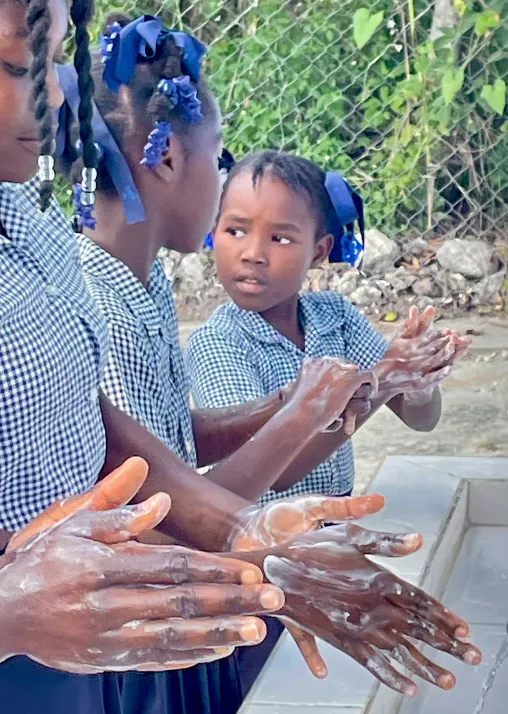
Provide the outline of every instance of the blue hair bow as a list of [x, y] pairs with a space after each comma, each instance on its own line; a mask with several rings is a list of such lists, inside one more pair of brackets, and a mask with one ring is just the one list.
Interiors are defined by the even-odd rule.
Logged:
[[[122, 201], [127, 223], [132, 224], [144, 221], [146, 217], [141, 197], [137, 189], [128, 164], [94, 103], [93, 112], [92, 127], [95, 141], [98, 145], [101, 158]], [[65, 103], [59, 114], [59, 122], [56, 137], [56, 149], [55, 156], [59, 158], [63, 155], [68, 137], [70, 114], [73, 119], [78, 119], [79, 95], [76, 70], [71, 65], [56, 65], [59, 83], [65, 98]], [[79, 191], [74, 191], [76, 201], [79, 197]]]
[[[328, 229], [335, 240], [328, 260], [332, 263], [346, 262], [355, 267], [360, 267], [362, 262], [365, 239], [363, 204], [362, 198], [338, 172], [326, 172], [325, 187], [334, 210], [328, 218]], [[361, 241], [355, 236], [354, 225], [357, 221], [360, 233]]]
[[198, 40], [185, 32], [175, 31], [164, 28], [160, 18], [147, 15], [143, 15], [122, 28], [116, 23], [112, 27], [112, 34], [108, 36], [101, 35], [101, 44], [104, 66], [103, 80], [111, 91], [118, 91], [121, 85], [127, 84], [132, 80], [139, 56], [150, 60], [156, 56], [158, 43], [171, 36], [176, 45], [183, 51], [181, 61], [183, 72], [195, 83], [199, 81], [201, 61], [207, 50], [206, 46]]

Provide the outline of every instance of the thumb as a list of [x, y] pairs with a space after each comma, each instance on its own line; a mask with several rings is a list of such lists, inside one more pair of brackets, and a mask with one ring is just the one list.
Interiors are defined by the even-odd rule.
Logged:
[[144, 531], [154, 529], [167, 515], [171, 506], [171, 499], [167, 493], [158, 493], [141, 503], [131, 506], [125, 506], [112, 510], [99, 512], [85, 511], [75, 514], [62, 524], [62, 533], [88, 538], [106, 544], [113, 544], [127, 541], [137, 536]]
[[100, 511], [119, 507], [129, 502], [137, 493], [145, 481], [148, 474], [148, 464], [142, 459], [138, 457], [133, 457], [128, 459], [110, 474], [86, 492], [55, 502], [12, 537], [7, 550], [18, 548], [40, 532], [45, 530], [68, 518], [72, 514], [82, 510]]
[[327, 676], [328, 672], [327, 666], [322, 656], [319, 651], [315, 637], [301, 628], [291, 621], [286, 618], [280, 618], [284, 625], [295, 641], [309, 669], [314, 676], [319, 679], [323, 679]]

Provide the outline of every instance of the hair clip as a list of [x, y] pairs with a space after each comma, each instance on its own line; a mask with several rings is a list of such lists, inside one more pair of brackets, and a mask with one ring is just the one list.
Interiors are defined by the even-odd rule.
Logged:
[[96, 226], [96, 220], [93, 216], [93, 207], [94, 203], [86, 204], [86, 198], [84, 194], [82, 183], [73, 184], [72, 190], [73, 192], [73, 204], [75, 212], [73, 219], [73, 227], [75, 232], [81, 232], [83, 228], [89, 228], [94, 230]]
[[157, 87], [157, 91], [167, 97], [172, 108], [177, 108], [184, 119], [190, 123], [197, 123], [202, 119], [201, 102], [197, 96], [197, 89], [192, 85], [189, 75], [172, 78], [163, 78], [159, 83]]
[[158, 165], [162, 160], [164, 154], [168, 148], [168, 141], [171, 134], [171, 130], [169, 122], [159, 121], [155, 121], [155, 127], [148, 137], [148, 141], [144, 148], [144, 157], [140, 163], [145, 166], [152, 168]]
[[102, 63], [105, 64], [111, 59], [115, 46], [116, 42], [115, 42], [122, 28], [118, 22], [116, 22], [109, 26], [108, 27], [108, 35], [101, 34], [100, 43], [101, 41], [101, 47]]

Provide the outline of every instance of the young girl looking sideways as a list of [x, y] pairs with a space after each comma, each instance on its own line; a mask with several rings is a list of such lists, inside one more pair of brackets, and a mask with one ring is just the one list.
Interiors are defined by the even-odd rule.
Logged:
[[[211, 318], [190, 337], [187, 348], [187, 357], [194, 398], [201, 407], [224, 407], [262, 396], [294, 379], [305, 357], [336, 357], [378, 372], [380, 383], [374, 408], [385, 402], [409, 427], [420, 430], [434, 429], [440, 414], [440, 396], [437, 384], [449, 371], [448, 365], [467, 342], [455, 335], [441, 334], [427, 335], [435, 338], [427, 360], [407, 361], [403, 368], [387, 369], [401, 339], [388, 346], [384, 339], [346, 299], [333, 291], [299, 294], [308, 270], [321, 264], [328, 256], [334, 245], [332, 230], [336, 209], [327, 186], [331, 180], [340, 180], [337, 175], [328, 176], [310, 161], [288, 154], [266, 151], [248, 156], [233, 168], [224, 187], [219, 215], [213, 235], [218, 278], [233, 301], [218, 308]], [[331, 445], [339, 448], [322, 464], [303, 473], [305, 479], [283, 492], [268, 491], [261, 501], [266, 502], [278, 496], [310, 492], [348, 496], [353, 488], [354, 468], [352, 443], [343, 432], [328, 436], [328, 454], [332, 452]], [[429, 330], [431, 314], [427, 311], [418, 329], [404, 333], [409, 338]], [[410, 399], [414, 392], [421, 396], [417, 402]]]

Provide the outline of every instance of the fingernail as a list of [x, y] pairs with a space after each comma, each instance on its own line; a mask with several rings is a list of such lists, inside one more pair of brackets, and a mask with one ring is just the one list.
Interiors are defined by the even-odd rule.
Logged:
[[264, 588], [260, 596], [260, 602], [263, 607], [268, 610], [273, 610], [280, 609], [284, 603], [284, 597], [282, 592], [277, 588], [271, 587], [269, 586]]
[[469, 638], [470, 634], [470, 630], [467, 626], [461, 625], [456, 628], [454, 632], [454, 637], [459, 640], [464, 641], [464, 640]]
[[455, 685], [456, 681], [455, 677], [450, 673], [446, 673], [448, 674], [443, 674], [438, 677], [437, 683], [440, 688], [444, 690], [448, 690], [452, 689]]
[[262, 574], [258, 571], [250, 568], [242, 571], [240, 576], [242, 584], [248, 585], [252, 584], [256, 584], [262, 582]]
[[478, 665], [481, 661], [482, 658], [480, 652], [473, 648], [469, 648], [464, 655], [463, 660], [466, 664], [473, 665]]
[[256, 619], [250, 619], [241, 626], [240, 631], [240, 635], [243, 641], [248, 642], [256, 642], [260, 640], [261, 634]]
[[417, 533], [410, 534], [406, 534], [403, 539], [405, 547], [413, 549], [417, 547], [421, 546], [423, 540], [421, 535]]
[[213, 649], [214, 653], [220, 656], [226, 657], [230, 655], [234, 652], [235, 647], [224, 646], [222, 647], [216, 647]]
[[405, 688], [405, 694], [408, 696], [413, 697], [417, 695], [418, 689], [417, 685], [413, 684], [407, 684]]
[[315, 666], [315, 674], [317, 678], [322, 679], [326, 678], [328, 673], [327, 667], [323, 664], [322, 664]]

